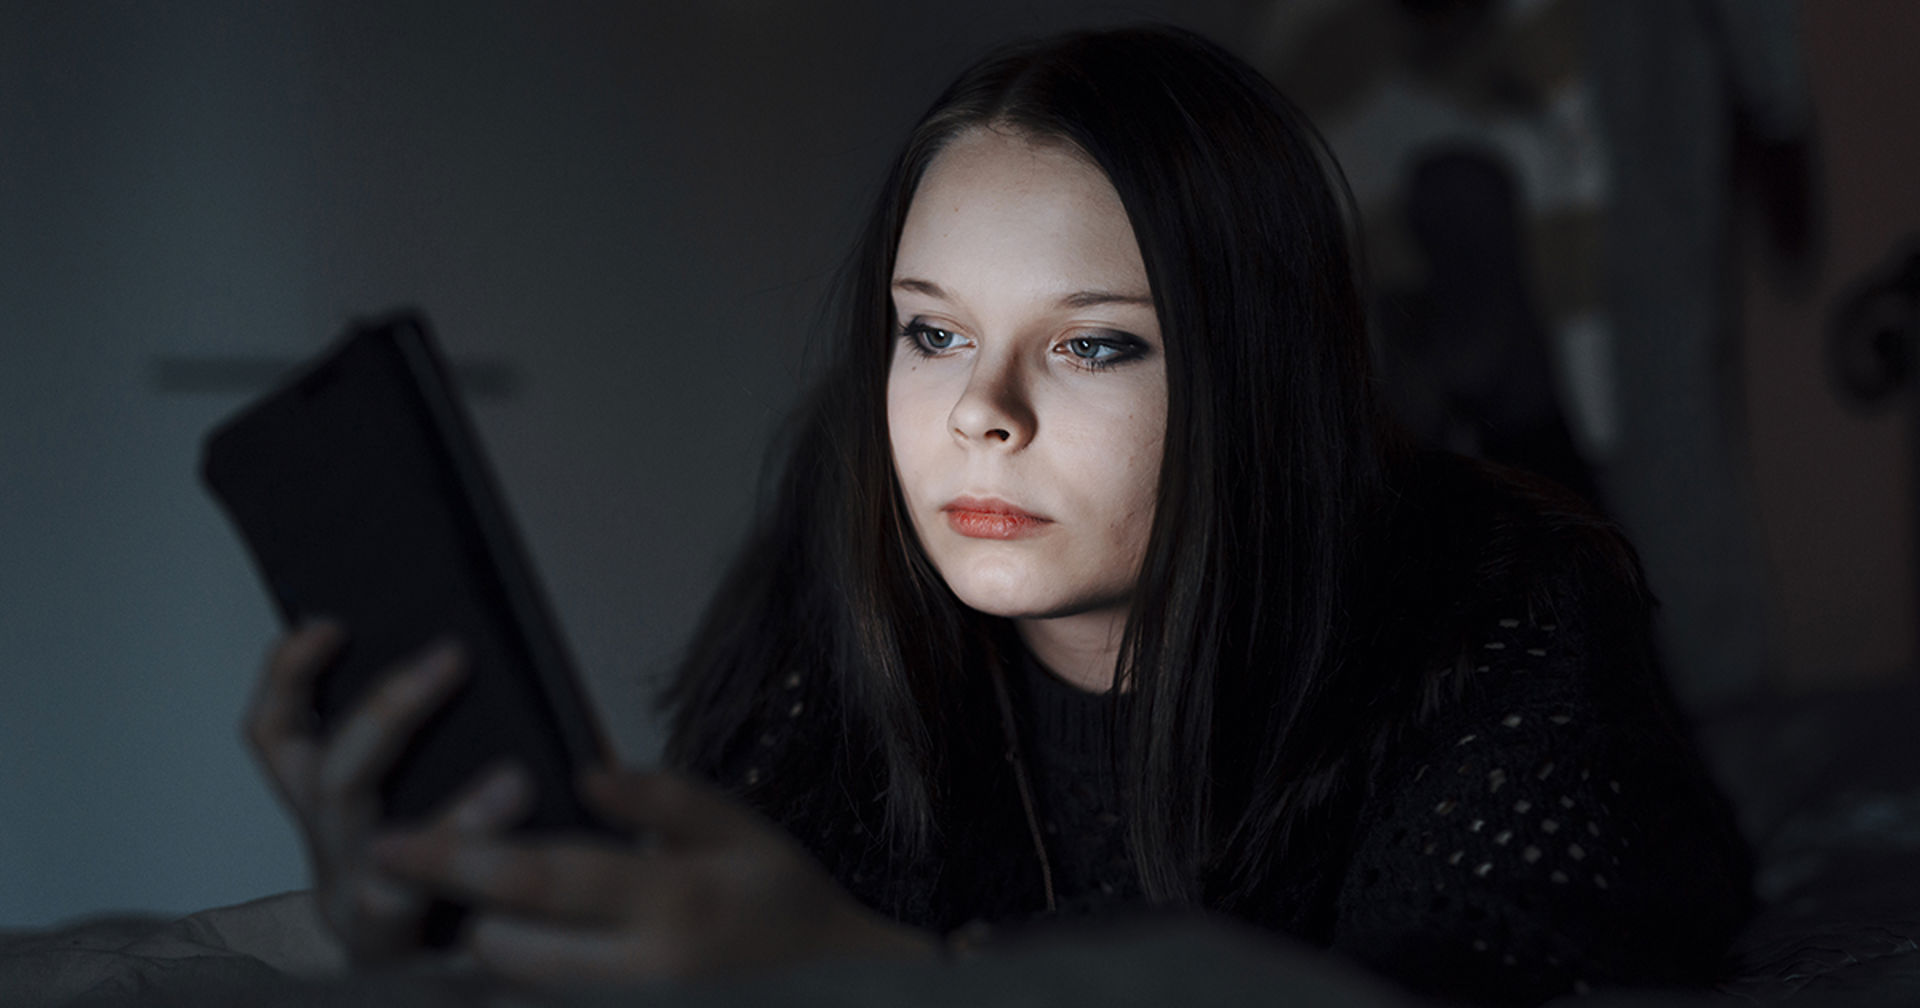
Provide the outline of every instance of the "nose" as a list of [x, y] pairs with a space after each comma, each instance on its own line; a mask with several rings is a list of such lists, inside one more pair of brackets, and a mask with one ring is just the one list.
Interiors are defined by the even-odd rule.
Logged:
[[978, 358], [968, 383], [948, 418], [954, 438], [962, 443], [981, 447], [1012, 450], [1022, 447], [1032, 439], [1036, 423], [1022, 370], [1017, 359], [990, 360], [984, 355]]

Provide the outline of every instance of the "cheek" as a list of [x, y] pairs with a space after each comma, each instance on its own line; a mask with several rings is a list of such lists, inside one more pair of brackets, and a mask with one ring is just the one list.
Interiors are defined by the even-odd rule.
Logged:
[[1129, 513], [1144, 508], [1150, 512], [1155, 500], [1164, 450], [1165, 415], [1156, 403], [1133, 409], [1121, 407], [1087, 411], [1088, 422], [1081, 424], [1069, 455], [1079, 458], [1085, 484], [1116, 504], [1115, 510]]
[[1164, 456], [1164, 415], [1144, 418], [1132, 424], [1125, 461], [1114, 474], [1114, 500], [1122, 502], [1119, 514], [1115, 516], [1116, 530], [1134, 547], [1143, 548], [1150, 533], [1157, 504], [1160, 473]]
[[1160, 455], [1158, 443], [1143, 447], [1130, 459], [1124, 473], [1119, 477], [1123, 484], [1115, 498], [1124, 502], [1124, 513], [1117, 518], [1129, 540], [1143, 544], [1150, 530], [1157, 501]]
[[1050, 458], [1061, 489], [1071, 494], [1082, 513], [1098, 517], [1103, 548], [1116, 562], [1125, 554], [1135, 563], [1149, 536], [1156, 507], [1164, 437], [1164, 424], [1157, 416], [1139, 417], [1122, 412], [1089, 411], [1086, 423], [1075, 423], [1071, 438], [1063, 438]]
[[889, 377], [886, 400], [886, 417], [889, 442], [896, 475], [910, 501], [917, 496], [916, 476], [924, 473], [929, 465], [929, 409], [927, 392], [915, 378], [920, 377], [914, 368], [897, 366]]

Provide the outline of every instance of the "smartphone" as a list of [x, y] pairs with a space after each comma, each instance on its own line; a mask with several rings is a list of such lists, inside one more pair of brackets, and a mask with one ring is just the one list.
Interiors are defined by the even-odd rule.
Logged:
[[576, 793], [579, 773], [614, 761], [425, 317], [411, 310], [359, 323], [284, 383], [215, 427], [203, 442], [201, 477], [237, 529], [287, 626], [321, 615], [343, 623], [348, 640], [315, 684], [315, 717], [324, 735], [395, 667], [438, 639], [453, 638], [464, 646], [468, 668], [463, 686], [421, 728], [380, 786], [384, 813], [395, 824], [427, 820], [491, 765], [510, 759], [533, 777], [536, 798], [519, 830], [613, 832], [593, 816]]

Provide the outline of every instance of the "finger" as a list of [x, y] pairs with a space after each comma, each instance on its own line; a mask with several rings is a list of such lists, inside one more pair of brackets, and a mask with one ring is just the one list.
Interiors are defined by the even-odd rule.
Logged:
[[356, 800], [369, 794], [413, 735], [414, 730], [447, 698], [459, 681], [464, 666], [460, 646], [450, 642], [434, 646], [416, 662], [394, 673], [357, 707], [326, 744], [319, 769], [319, 784], [323, 794], [335, 800]]
[[328, 619], [307, 622], [280, 640], [268, 657], [266, 672], [257, 684], [245, 717], [248, 738], [257, 750], [264, 753], [281, 740], [307, 735], [310, 724], [313, 679], [338, 652], [345, 639], [344, 628]]
[[722, 792], [690, 776], [669, 772], [647, 773], [600, 772], [587, 775], [582, 782], [582, 792], [590, 803], [614, 820], [646, 829], [668, 849], [711, 847], [765, 832], [769, 825], [753, 811]]
[[502, 830], [522, 818], [532, 808], [533, 788], [527, 773], [512, 763], [502, 763], [485, 772], [435, 818], [434, 829], [462, 833], [488, 833]]
[[441, 830], [429, 830], [385, 836], [372, 847], [376, 861], [384, 871], [447, 895], [457, 901], [486, 906], [498, 912], [577, 923], [607, 923], [636, 920], [650, 916], [649, 901], [676, 904], [686, 888], [671, 861], [589, 841], [514, 842], [496, 837]]
[[491, 973], [525, 983], [630, 981], [642, 977], [685, 977], [702, 971], [685, 940], [661, 929], [616, 932], [557, 924], [507, 915], [484, 915], [473, 921], [466, 941], [477, 962]]
[[317, 746], [312, 734], [312, 679], [332, 660], [345, 640], [345, 631], [339, 624], [323, 620], [308, 623], [284, 637], [269, 655], [266, 671], [256, 685], [243, 722], [244, 736], [282, 799], [297, 812], [307, 807], [312, 789]]
[[424, 891], [395, 879], [371, 872], [359, 875], [350, 882], [321, 890], [334, 902], [328, 913], [336, 931], [365, 948], [401, 947], [427, 907], [428, 899]]

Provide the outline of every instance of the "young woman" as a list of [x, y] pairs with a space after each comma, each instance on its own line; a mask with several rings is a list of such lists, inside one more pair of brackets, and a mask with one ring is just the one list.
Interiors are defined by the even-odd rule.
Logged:
[[714, 602], [672, 690], [671, 774], [612, 774], [585, 783], [606, 815], [644, 827], [646, 846], [503, 838], [526, 788], [510, 767], [480, 782], [428, 829], [377, 837], [372, 786], [421, 718], [459, 683], [457, 651], [444, 649], [401, 672], [332, 738], [309, 738], [296, 714], [341, 629], [320, 624], [293, 634], [276, 651], [249, 723], [253, 742], [309, 836], [322, 912], [353, 951], [369, 960], [414, 950], [430, 896], [451, 895], [477, 908], [462, 941], [489, 968], [516, 977], [628, 976], [871, 952], [927, 954], [1009, 928], [1149, 907], [1207, 910], [1327, 946], [1447, 995], [1531, 1001], [1586, 984], [1676, 982], [1706, 978], [1746, 904], [1742, 848], [1680, 731], [1648, 651], [1648, 602], [1630, 549], [1577, 503], [1529, 480], [1401, 445], [1374, 402], [1341, 184], [1314, 132], [1259, 75], [1207, 41], [1156, 28], [1073, 34], [1000, 52], [969, 70], [937, 100], [900, 155], [840, 285], [839, 356], [804, 410], [778, 492]]

